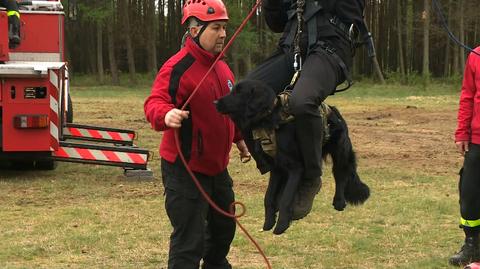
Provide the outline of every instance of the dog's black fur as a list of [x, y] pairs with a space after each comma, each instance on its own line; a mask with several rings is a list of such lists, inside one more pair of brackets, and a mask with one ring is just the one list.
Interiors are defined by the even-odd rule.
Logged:
[[[278, 106], [272, 107], [277, 94], [272, 89], [260, 81], [248, 80], [243, 80], [235, 86], [230, 94], [218, 100], [216, 106], [218, 111], [229, 116], [241, 131], [257, 164], [260, 158], [265, 158], [271, 169], [270, 178], [264, 201], [265, 215], [264, 230], [270, 230], [275, 224], [277, 210], [279, 214], [278, 221], [273, 232], [280, 235], [289, 227], [293, 214], [292, 207], [297, 189], [303, 177], [304, 167], [299, 147], [295, 141], [296, 137], [294, 121], [289, 123], [281, 124]], [[345, 208], [347, 203], [355, 205], [361, 204], [367, 200], [370, 193], [369, 187], [361, 181], [356, 171], [356, 160], [348, 133], [347, 125], [339, 112], [335, 107], [331, 107], [332, 111], [328, 117], [330, 139], [323, 146], [323, 158], [330, 154], [333, 164], [333, 174], [335, 179], [336, 187], [333, 203], [334, 209], [341, 211]], [[258, 144], [252, 143], [252, 129], [267, 128], [275, 129], [277, 148], [275, 159], [258, 150]]]

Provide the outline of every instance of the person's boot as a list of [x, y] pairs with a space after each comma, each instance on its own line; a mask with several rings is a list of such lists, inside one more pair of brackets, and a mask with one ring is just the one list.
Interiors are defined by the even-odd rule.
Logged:
[[303, 218], [310, 213], [313, 206], [313, 202], [316, 195], [320, 191], [322, 184], [320, 176], [313, 179], [303, 179], [299, 186], [294, 198], [292, 220], [298, 220]]
[[9, 48], [12, 49], [17, 48], [21, 41], [20, 34], [20, 20], [17, 15], [12, 15], [8, 17], [9, 33], [8, 31], [9, 41]]
[[292, 219], [295, 220], [301, 219], [309, 214], [312, 208], [314, 198], [321, 188], [321, 178], [323, 135], [323, 125], [321, 117], [319, 117], [308, 115], [303, 115], [295, 117], [296, 138], [304, 163], [304, 176], [299, 185], [294, 199]]
[[468, 236], [466, 237], [464, 245], [461, 247], [460, 251], [455, 254], [451, 257], [450, 256], [449, 262], [451, 265], [458, 266], [464, 266], [470, 263], [480, 261], [480, 247], [478, 234], [475, 236]]

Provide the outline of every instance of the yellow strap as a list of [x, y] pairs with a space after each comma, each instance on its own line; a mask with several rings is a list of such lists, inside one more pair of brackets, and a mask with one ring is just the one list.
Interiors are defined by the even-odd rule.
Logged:
[[294, 74], [290, 83], [290, 86], [293, 86], [295, 84], [300, 72], [298, 71], [297, 70]]
[[474, 220], [466, 220], [462, 218], [461, 217], [460, 223], [461, 221], [461, 225], [468, 227], [475, 227], [480, 226], [480, 219]]
[[7, 16], [11, 16], [16, 15], [19, 19], [20, 17], [20, 13], [16, 11], [8, 11], [7, 14]]

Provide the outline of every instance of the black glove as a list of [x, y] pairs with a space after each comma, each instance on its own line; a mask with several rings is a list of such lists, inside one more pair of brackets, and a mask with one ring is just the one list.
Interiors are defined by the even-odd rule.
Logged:
[[17, 15], [12, 15], [8, 17], [9, 33], [8, 31], [9, 37], [9, 49], [13, 49], [19, 46], [21, 40], [20, 37], [20, 20]]

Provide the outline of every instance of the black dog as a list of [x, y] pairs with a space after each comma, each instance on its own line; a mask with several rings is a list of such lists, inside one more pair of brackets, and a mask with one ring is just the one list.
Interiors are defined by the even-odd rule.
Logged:
[[[282, 124], [281, 115], [281, 106], [274, 105], [277, 94], [269, 87], [260, 81], [244, 80], [235, 86], [230, 94], [218, 100], [216, 104], [217, 109], [220, 113], [228, 115], [240, 129], [258, 166], [262, 162], [267, 163], [271, 170], [269, 182], [264, 201], [265, 211], [265, 217], [264, 230], [270, 230], [275, 224], [277, 210], [279, 213], [278, 222], [273, 232], [277, 234], [283, 233], [289, 226], [293, 216], [293, 204], [297, 189], [303, 177], [304, 168], [303, 161], [296, 140], [294, 121]], [[331, 112], [327, 115], [329, 140], [324, 143], [322, 152], [325, 159], [328, 154], [332, 157], [334, 175], [336, 186], [335, 194], [333, 200], [333, 205], [336, 210], [341, 211], [345, 208], [347, 202], [354, 205], [361, 204], [367, 200], [370, 194], [369, 187], [361, 181], [356, 171], [356, 161], [349, 136], [347, 126], [343, 118], [335, 107], [331, 107]], [[253, 140], [252, 131], [260, 128], [275, 130], [275, 137], [277, 148], [275, 156], [271, 157], [263, 152], [259, 142]]]

